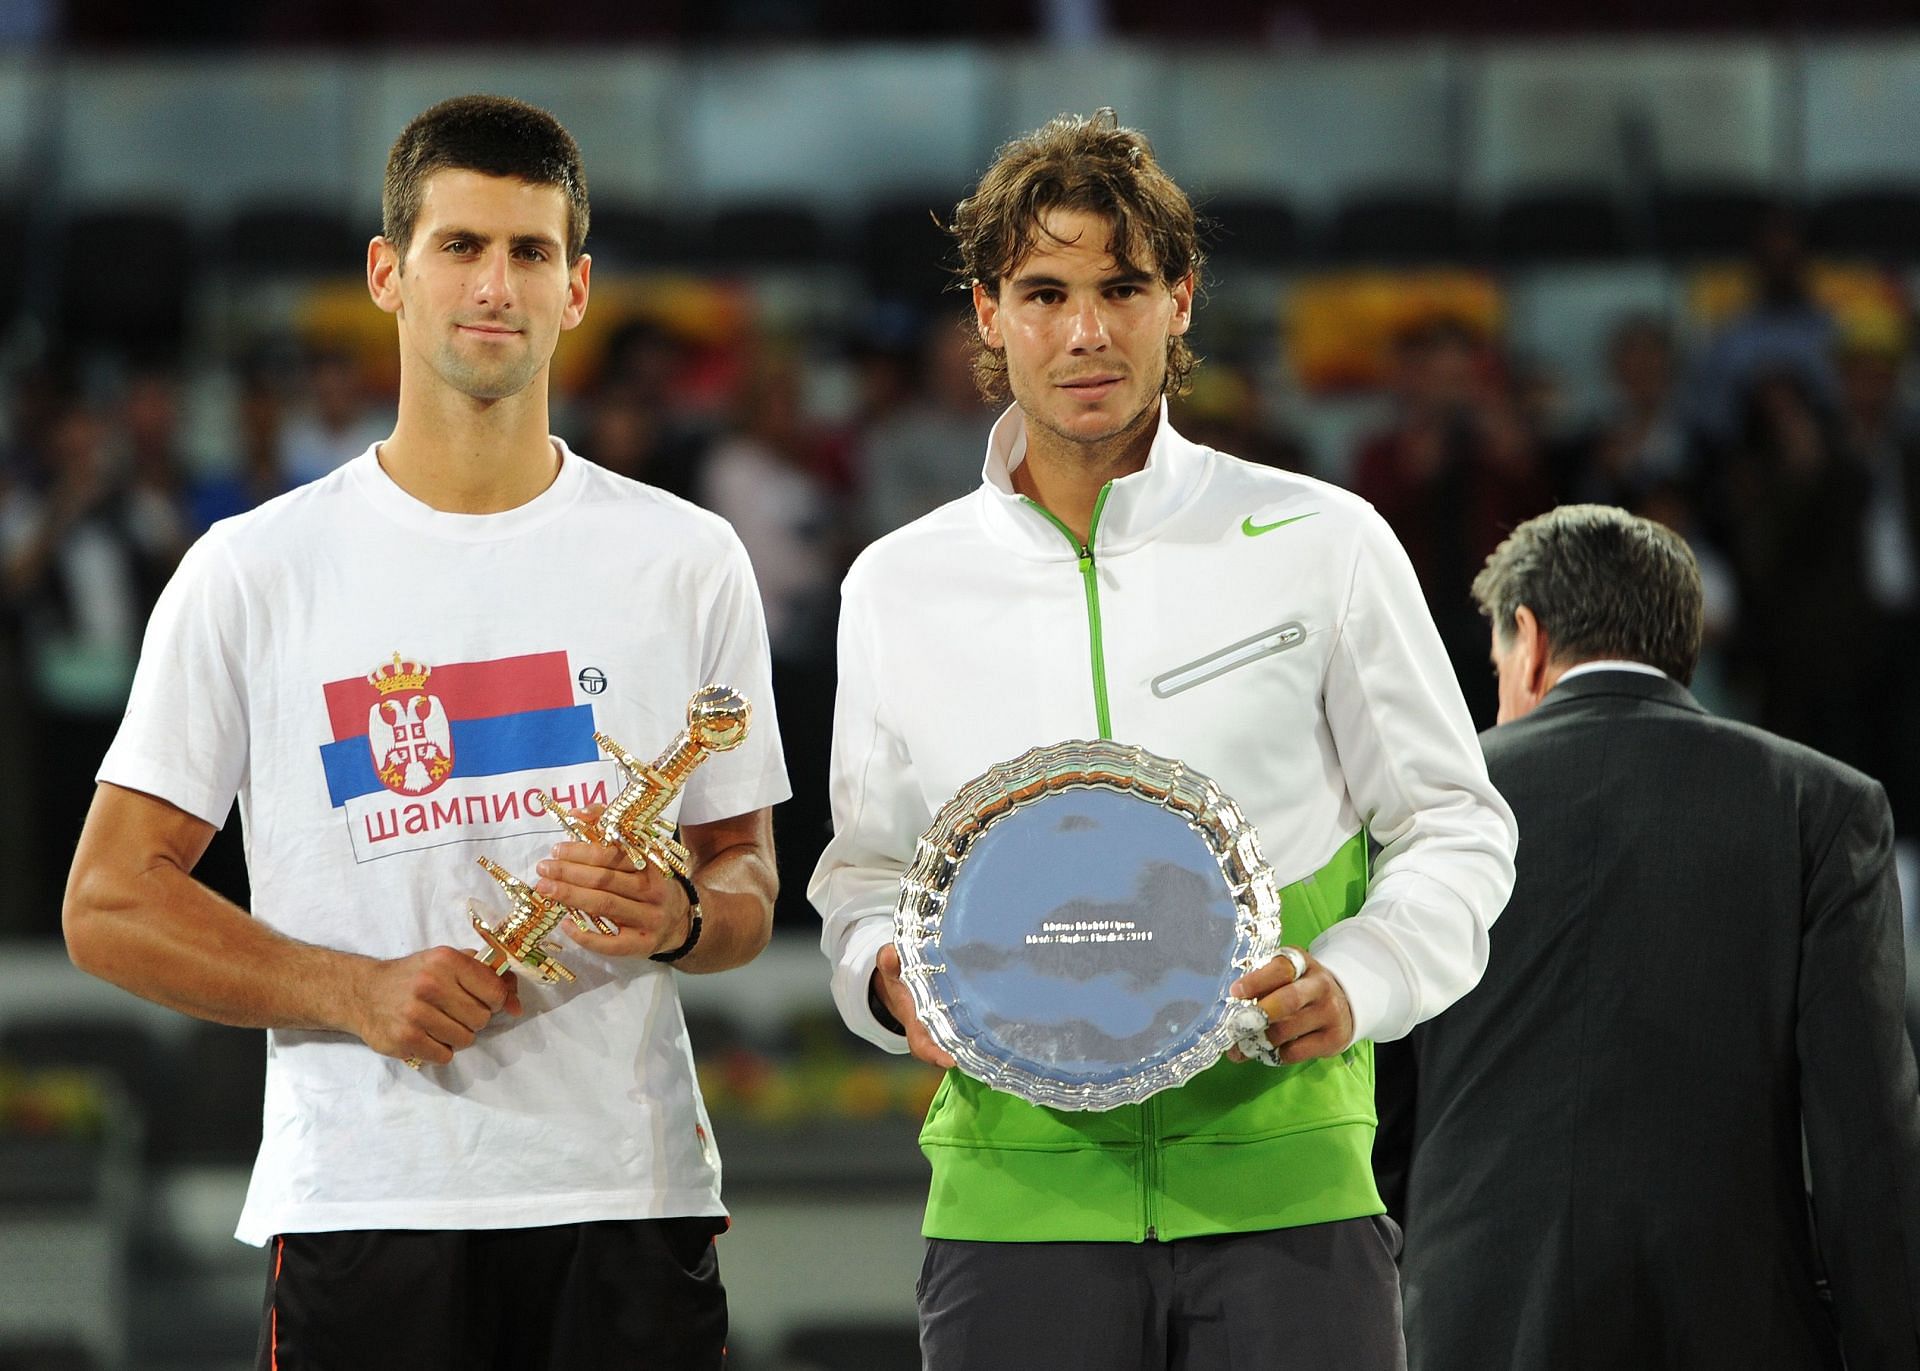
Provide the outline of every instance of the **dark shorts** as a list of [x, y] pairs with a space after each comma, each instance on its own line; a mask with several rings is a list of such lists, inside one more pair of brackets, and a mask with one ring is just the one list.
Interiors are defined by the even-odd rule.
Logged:
[[1006, 1371], [1028, 1367], [1064, 1371], [1405, 1371], [1397, 1268], [1398, 1228], [1383, 1216], [1262, 1232], [1145, 1243], [994, 1243], [930, 1239], [918, 1291], [924, 1371]]
[[387, 1366], [415, 1371], [617, 1371], [717, 1371], [725, 1365], [727, 1313], [714, 1242], [727, 1221], [706, 1217], [587, 1223], [536, 1228], [464, 1231], [377, 1230], [282, 1235], [269, 1244], [267, 1289], [257, 1371], [370, 1371]]

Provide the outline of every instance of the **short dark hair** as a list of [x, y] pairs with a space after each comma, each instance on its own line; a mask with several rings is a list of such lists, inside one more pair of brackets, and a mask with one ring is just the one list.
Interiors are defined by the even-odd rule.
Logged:
[[396, 139], [387, 162], [383, 191], [383, 235], [403, 260], [415, 227], [427, 178], [439, 170], [464, 170], [562, 189], [568, 201], [567, 262], [577, 261], [583, 250], [589, 224], [588, 188], [577, 143], [550, 113], [514, 98], [470, 94], [439, 103], [414, 118]]
[[[1144, 134], [1120, 125], [1115, 110], [1105, 106], [1090, 116], [1060, 114], [1041, 128], [1003, 145], [971, 195], [959, 202], [946, 229], [958, 249], [956, 273], [962, 286], [980, 285], [997, 294], [1001, 279], [1031, 253], [1047, 213], [1061, 208], [1093, 214], [1109, 223], [1113, 256], [1125, 271], [1141, 272], [1143, 261], [1170, 288], [1204, 266], [1197, 216], [1187, 195], [1159, 165]], [[976, 378], [987, 399], [1004, 399], [1008, 393], [1005, 356], [979, 341], [975, 361]], [[1170, 337], [1166, 392], [1176, 396], [1186, 393], [1197, 360], [1183, 335]]]
[[1491, 554], [1471, 587], [1475, 599], [1504, 641], [1514, 634], [1517, 608], [1527, 606], [1543, 628], [1553, 660], [1568, 663], [1608, 658], [1628, 659], [1654, 665], [1682, 684], [1690, 683], [1699, 655], [1703, 630], [1703, 589], [1698, 563], [1684, 539], [1664, 525], [1609, 505], [1564, 505], [1522, 523]]

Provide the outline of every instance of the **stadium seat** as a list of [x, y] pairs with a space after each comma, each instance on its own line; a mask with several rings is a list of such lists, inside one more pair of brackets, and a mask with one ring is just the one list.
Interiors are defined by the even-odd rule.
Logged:
[[63, 230], [57, 328], [65, 340], [83, 347], [102, 347], [151, 355], [174, 354], [184, 345], [189, 301], [195, 288], [199, 261], [189, 226], [179, 210], [145, 206], [84, 209], [70, 217]]
[[1455, 260], [1467, 254], [1468, 238], [1459, 205], [1451, 196], [1439, 193], [1387, 194], [1365, 196], [1343, 204], [1336, 213], [1329, 248], [1334, 257], [1352, 261], [1412, 262]]
[[225, 265], [230, 272], [243, 277], [308, 277], [358, 273], [364, 269], [367, 241], [380, 230], [378, 223], [355, 223], [344, 211], [286, 202], [257, 202], [239, 208], [227, 223]]
[[954, 255], [953, 245], [936, 221], [936, 216], [950, 215], [958, 197], [955, 193], [931, 191], [923, 195], [901, 197], [873, 206], [863, 217], [860, 230], [860, 266], [867, 284], [877, 295], [913, 304], [936, 302], [952, 280], [946, 266]]
[[1625, 219], [1618, 201], [1604, 189], [1593, 187], [1569, 187], [1560, 189], [1530, 191], [1508, 198], [1492, 213], [1488, 244], [1495, 260], [1503, 264], [1558, 261], [1590, 261], [1616, 258], [1626, 254], [1631, 243]]
[[735, 205], [716, 212], [696, 246], [699, 261], [721, 268], [802, 267], [820, 263], [829, 256], [828, 239], [822, 224], [812, 211], [794, 203], [772, 202]]
[[197, 1021], [168, 1052], [165, 1070], [167, 1088], [154, 1103], [151, 1124], [153, 1152], [157, 1160], [167, 1164], [250, 1166], [260, 1146], [267, 1049], [263, 1031]]
[[1291, 207], [1278, 199], [1222, 195], [1206, 200], [1198, 206], [1204, 219], [1211, 222], [1212, 232], [1205, 238], [1214, 261], [1258, 267], [1288, 266], [1300, 259], [1302, 248], [1301, 223]]
[[1824, 198], [1813, 210], [1810, 227], [1813, 246], [1822, 253], [1863, 256], [1902, 264], [1920, 259], [1920, 187], [1886, 187], [1840, 192]]
[[1760, 185], [1729, 184], [1674, 187], [1654, 197], [1654, 226], [1657, 249], [1667, 258], [1742, 257], [1750, 250], [1756, 229], [1766, 212], [1780, 204], [1780, 196]]
[[0, 1028], [0, 1060], [38, 1068], [75, 1068], [99, 1072], [113, 1080], [144, 1119], [150, 1117], [162, 1090], [162, 1051], [159, 1043], [145, 1028], [124, 1019], [49, 1017], [15, 1019]]
[[23, 198], [18, 191], [0, 196], [0, 254], [4, 255], [5, 266], [0, 268], [0, 284], [6, 291], [6, 304], [0, 308], [0, 327], [4, 327], [31, 302], [25, 297], [31, 283], [25, 265], [33, 259], [33, 249], [38, 246], [31, 241]]
[[668, 214], [635, 204], [614, 202], [592, 207], [587, 245], [597, 270], [620, 272], [642, 271], [684, 265], [689, 254], [689, 233], [684, 224]]

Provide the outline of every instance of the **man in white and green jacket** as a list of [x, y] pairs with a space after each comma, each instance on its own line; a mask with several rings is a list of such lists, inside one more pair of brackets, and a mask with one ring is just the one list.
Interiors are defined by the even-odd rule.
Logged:
[[1320, 1367], [1360, 1371], [1403, 1366], [1393, 1232], [1372, 1180], [1372, 1040], [1397, 1038], [1471, 989], [1486, 965], [1487, 932], [1513, 885], [1514, 822], [1485, 769], [1467, 712], [1407, 558], [1370, 506], [1333, 486], [1245, 463], [1186, 441], [1167, 424], [1163, 397], [1182, 388], [1195, 362], [1185, 343], [1200, 257], [1192, 207], [1139, 136], [1104, 111], [1090, 119], [1064, 117], [1005, 147], [951, 226], [974, 294], [983, 385], [1016, 401], [993, 428], [980, 488], [869, 547], [844, 583], [832, 789], [836, 833], [811, 883], [838, 1006], [853, 1031], [885, 1048], [952, 1066], [916, 1019], [890, 938], [900, 875], [937, 808], [970, 778], [1032, 746], [1097, 734], [1182, 760], [1214, 778], [1251, 819], [1281, 883], [1286, 937], [1305, 951], [1249, 972], [1234, 989], [1266, 1007], [1284, 1066], [1225, 1059], [1184, 1086], [1109, 1112], [1057, 1113], [948, 1072], [920, 1138], [933, 1170], [919, 1302], [928, 1371]]

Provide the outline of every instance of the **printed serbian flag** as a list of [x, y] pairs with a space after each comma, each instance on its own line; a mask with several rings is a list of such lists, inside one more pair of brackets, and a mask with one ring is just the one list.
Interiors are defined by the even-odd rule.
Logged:
[[332, 806], [345, 812], [357, 861], [442, 845], [556, 828], [528, 799], [538, 791], [551, 791], [566, 806], [606, 803], [611, 767], [599, 757], [591, 705], [574, 703], [573, 680], [565, 652], [550, 652], [487, 661], [431, 664], [397, 653], [362, 676], [329, 682], [323, 687], [333, 740], [320, 748]]

